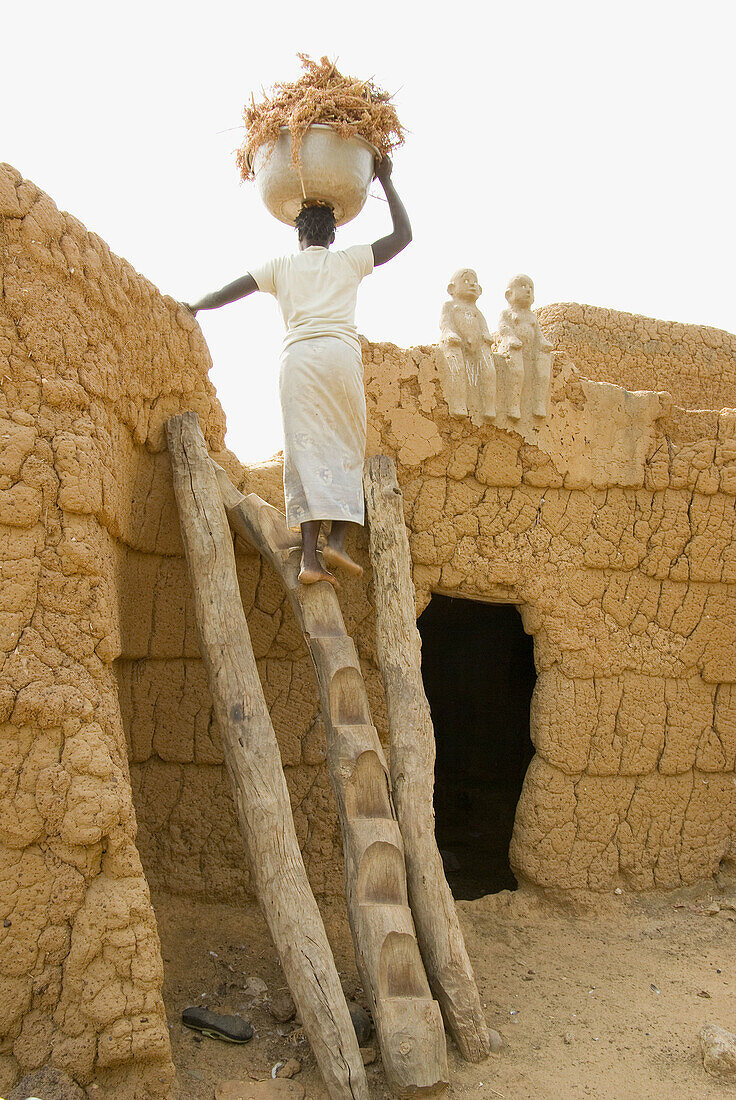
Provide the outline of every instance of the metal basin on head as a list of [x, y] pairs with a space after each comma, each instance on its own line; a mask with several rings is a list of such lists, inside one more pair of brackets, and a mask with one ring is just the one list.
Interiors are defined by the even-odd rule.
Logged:
[[332, 207], [337, 225], [343, 225], [356, 217], [365, 204], [374, 172], [374, 161], [379, 151], [362, 137], [342, 138], [327, 124], [312, 124], [304, 135], [301, 145], [301, 162], [298, 168], [293, 164], [291, 154], [291, 135], [287, 127], [282, 127], [278, 141], [270, 154], [266, 145], [256, 149], [251, 158], [255, 181], [265, 207], [280, 221], [292, 226], [304, 200], [326, 203]]

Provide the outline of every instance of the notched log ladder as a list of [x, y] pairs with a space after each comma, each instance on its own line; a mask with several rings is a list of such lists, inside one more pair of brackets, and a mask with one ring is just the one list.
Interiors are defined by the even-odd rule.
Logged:
[[386, 694], [390, 733], [390, 769], [393, 798], [404, 842], [409, 899], [417, 930], [418, 940], [432, 991], [439, 1001], [445, 1021], [464, 1058], [477, 1063], [489, 1055], [489, 1034], [454, 904], [436, 842], [433, 804], [435, 745], [433, 725], [421, 673], [421, 641], [417, 628], [409, 546], [395, 464], [389, 456], [370, 457], [365, 466], [364, 479], [376, 613], [377, 652]]
[[194, 602], [200, 649], [222, 738], [224, 757], [233, 785], [238, 816], [254, 885], [291, 990], [331, 1100], [368, 1100], [367, 1082], [360, 1052], [324, 927], [305, 872], [297, 840], [277, 742], [265, 702], [239, 592], [232, 540], [213, 467], [195, 413], [186, 413], [168, 421], [167, 431], [174, 486]]
[[408, 903], [403, 844], [390, 793], [386, 761], [371, 716], [355, 644], [347, 634], [335, 591], [326, 581], [304, 587], [298, 582], [299, 551], [281, 513], [254, 494], [243, 497], [218, 467], [217, 476], [232, 529], [257, 549], [271, 564], [282, 580], [315, 665], [327, 738], [327, 762], [338, 805], [344, 846], [347, 903], [357, 962], [366, 993], [370, 995], [387, 1083], [394, 1094], [405, 1097], [442, 1091], [448, 1082], [445, 1036], [439, 1006], [432, 997], [417, 942], [413, 919]]

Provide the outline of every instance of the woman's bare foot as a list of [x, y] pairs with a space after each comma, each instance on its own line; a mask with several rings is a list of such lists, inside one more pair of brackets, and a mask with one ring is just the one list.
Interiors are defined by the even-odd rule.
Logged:
[[329, 542], [325, 544], [322, 552], [325, 562], [333, 568], [341, 568], [352, 575], [359, 576], [363, 574], [363, 569], [358, 563], [354, 561], [343, 547], [339, 547], [331, 546]]
[[298, 578], [300, 583], [307, 585], [322, 581], [326, 581], [332, 585], [336, 589], [340, 588], [337, 578], [318, 564], [307, 566], [302, 562]]

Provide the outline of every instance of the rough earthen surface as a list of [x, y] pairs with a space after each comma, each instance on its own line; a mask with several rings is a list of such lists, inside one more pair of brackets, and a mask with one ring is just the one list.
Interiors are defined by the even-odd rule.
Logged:
[[[558, 906], [524, 888], [457, 904], [487, 1018], [502, 1045], [502, 1052], [477, 1065], [463, 1061], [454, 1043], [447, 1046], [453, 1100], [569, 1100], [734, 1100], [734, 1080], [715, 1079], [704, 1068], [699, 1035], [704, 1023], [715, 1020], [733, 1029], [732, 941], [736, 924], [734, 880], [722, 875], [723, 888], [712, 882], [668, 893], [592, 896], [587, 907]], [[260, 998], [238, 988], [239, 976], [257, 974], [272, 990], [284, 982], [263, 918], [255, 905], [199, 904], [186, 909], [180, 897], [157, 898], [167, 967], [164, 993], [172, 1024], [171, 1035], [183, 1096], [206, 1100], [220, 1081], [243, 1076], [244, 1062], [252, 1079], [268, 1079], [275, 1064], [298, 1056], [303, 1066], [296, 1080], [304, 1085], [308, 1100], [328, 1100], [299, 1024], [277, 1025]], [[216, 1011], [242, 1011], [253, 1023], [257, 1036], [244, 1048], [213, 1042], [196, 1043], [180, 1022], [181, 1008], [199, 999], [204, 989]], [[348, 996], [361, 993], [343, 904], [336, 901], [324, 908], [333, 950]], [[372, 1100], [391, 1100], [380, 1058], [366, 1066]], [[711, 915], [714, 895], [723, 909]], [[221, 981], [223, 994], [212, 996]], [[366, 1049], [375, 1053], [375, 1038]]]
[[152, 594], [150, 563], [180, 552], [161, 425], [172, 410], [198, 408], [213, 448], [222, 447], [224, 419], [207, 379], [208, 355], [197, 326], [94, 235], [11, 168], [0, 167], [0, 371], [0, 576], [0, 797], [0, 1094], [5, 1094], [19, 1077], [49, 1063], [82, 1085], [97, 1083], [99, 1096], [147, 1098], [168, 1095], [174, 1075], [161, 993], [162, 965], [155, 919], [134, 838], [136, 826], [114, 666], [126, 638]]
[[736, 335], [710, 327], [670, 322], [589, 305], [560, 303], [538, 309], [538, 315], [548, 338], [558, 350], [567, 352], [586, 377], [600, 381], [614, 381], [630, 390], [669, 390], [678, 405], [685, 407], [718, 409], [736, 404]]
[[[0, 797], [0, 1096], [22, 1076], [49, 1062], [104, 1097], [155, 1097], [171, 1090], [172, 1068], [161, 995], [161, 954], [147, 883], [197, 897], [235, 901], [249, 893], [248, 877], [197, 643], [163, 433], [165, 419], [184, 408], [198, 411], [211, 451], [239, 487], [282, 507], [280, 459], [243, 470], [223, 446], [224, 418], [206, 374], [211, 362], [196, 322], [8, 166], [0, 169], [0, 444]], [[736, 417], [736, 337], [573, 305], [539, 310], [546, 334], [556, 346], [549, 417], [511, 431], [450, 418], [439, 387], [436, 348], [364, 344], [370, 451], [395, 456], [409, 532], [419, 613], [434, 592], [517, 603], [534, 644], [538, 675], [530, 722], [536, 750], [518, 806], [511, 856], [519, 878], [555, 891], [668, 888], [707, 879], [732, 852], [736, 822]], [[242, 596], [289, 786], [298, 835], [316, 894], [342, 892], [342, 859], [313, 670], [277, 578], [259, 557], [238, 550]], [[347, 581], [340, 596], [348, 630], [355, 637], [376, 725], [386, 739], [386, 707], [376, 661], [366, 536], [355, 548], [366, 578]]]
[[732, 849], [736, 817], [734, 690], [734, 492], [732, 468], [733, 411], [691, 412], [674, 407], [666, 393], [629, 393], [610, 383], [586, 381], [563, 352], [555, 354], [550, 415], [533, 438], [452, 421], [435, 398], [432, 351], [372, 350], [366, 373], [375, 434], [370, 447], [398, 454], [420, 612], [433, 591], [517, 603], [534, 642], [538, 679], [532, 705], [531, 732], [537, 753], [528, 771], [516, 817], [510, 858], [517, 873], [542, 887], [605, 890], [620, 884], [639, 889], [679, 886], [712, 875]]
[[60, 1070], [46, 1066], [41, 1069], [25, 1076], [8, 1095], [8, 1100], [25, 1100], [29, 1097], [42, 1097], [46, 1100], [86, 1100], [86, 1092], [79, 1086], [66, 1074]]

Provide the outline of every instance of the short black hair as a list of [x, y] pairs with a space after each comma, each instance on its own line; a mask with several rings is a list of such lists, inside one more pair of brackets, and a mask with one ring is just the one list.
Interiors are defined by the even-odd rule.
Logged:
[[334, 214], [331, 208], [325, 204], [304, 204], [295, 220], [295, 225], [300, 239], [307, 240], [320, 244], [329, 244], [334, 240], [336, 226]]

